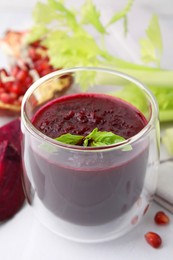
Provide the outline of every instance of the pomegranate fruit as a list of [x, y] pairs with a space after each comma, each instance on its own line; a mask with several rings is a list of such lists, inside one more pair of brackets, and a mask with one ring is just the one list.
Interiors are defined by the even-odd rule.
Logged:
[[0, 45], [7, 51], [7, 55], [13, 56], [13, 62], [8, 72], [6, 69], [0, 69], [0, 109], [15, 111], [16, 113], [20, 113], [20, 109], [21, 103], [23, 96], [32, 83], [37, 79], [51, 72], [55, 71], [55, 68], [50, 64], [49, 59], [47, 54], [47, 50], [43, 45], [42, 47], [39, 40], [33, 43], [26, 45], [24, 40], [27, 35], [27, 32], [23, 32], [7, 31], [3, 39], [0, 40]]
[[[5, 51], [7, 55], [14, 59], [8, 72], [4, 69], [0, 69], [0, 116], [9, 115], [19, 115], [23, 96], [32, 83], [39, 78], [44, 76], [58, 69], [53, 67], [50, 62], [48, 55], [47, 48], [41, 44], [40, 40], [30, 43], [26, 44], [27, 31], [20, 32], [9, 30], [0, 41], [0, 45]], [[59, 90], [58, 88], [51, 90], [46, 89], [44, 92], [50, 92], [48, 96], [56, 94], [56, 92], [60, 92], [70, 86], [72, 82], [72, 76], [68, 75], [66, 78], [59, 81]]]

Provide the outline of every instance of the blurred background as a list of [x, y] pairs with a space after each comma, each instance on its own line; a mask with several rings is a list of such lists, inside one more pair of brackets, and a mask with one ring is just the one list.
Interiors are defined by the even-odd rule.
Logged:
[[[124, 38], [122, 27], [122, 23], [116, 23], [116, 25], [111, 27], [108, 41], [110, 46], [110, 50], [120, 54], [121, 58], [129, 59], [136, 62], [139, 62], [139, 46], [138, 42], [140, 37], [143, 37], [150, 18], [153, 13], [158, 14], [163, 38], [164, 52], [162, 61], [161, 65], [165, 68], [173, 68], [173, 59], [170, 57], [173, 44], [173, 36], [172, 32], [173, 24], [173, 5], [171, 0], [135, 0], [132, 8], [128, 16], [128, 24], [129, 32], [126, 38]], [[31, 0], [27, 1], [19, 0], [0, 0], [0, 15], [1, 19], [0, 28], [0, 35], [3, 35], [4, 31], [8, 29], [19, 30], [28, 29], [32, 23], [32, 10], [38, 0]], [[101, 18], [106, 21], [106, 19], [108, 20], [112, 14], [121, 9], [127, 4], [127, 0], [115, 1], [117, 0], [93, 0], [93, 1], [101, 12]], [[73, 8], [73, 6], [80, 6], [85, 0], [66, 0], [65, 2]], [[1, 65], [5, 60], [0, 52]]]

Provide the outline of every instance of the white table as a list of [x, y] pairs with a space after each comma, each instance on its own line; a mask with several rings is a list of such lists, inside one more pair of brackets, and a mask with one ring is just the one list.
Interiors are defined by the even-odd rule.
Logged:
[[[59, 237], [52, 233], [38, 222], [29, 206], [25, 204], [21, 211], [13, 218], [9, 221], [0, 225], [0, 258], [4, 260], [80, 260], [93, 260], [97, 259], [102, 260], [122, 260], [126, 259], [133, 260], [148, 260], [155, 259], [159, 260], [164, 259], [169, 260], [173, 260], [173, 248], [172, 244], [173, 238], [173, 215], [169, 214], [172, 223], [165, 227], [159, 227], [154, 224], [153, 217], [158, 210], [164, 210], [158, 205], [153, 203], [150, 208], [148, 213], [144, 218], [141, 224], [135, 229], [122, 238], [109, 242], [98, 244], [82, 244], [69, 241]], [[133, 59], [138, 59], [139, 51], [137, 47], [137, 39], [141, 34], [141, 32], [146, 25], [151, 14], [152, 10], [144, 1], [137, 0], [137, 4], [129, 16], [129, 23], [131, 34], [129, 35], [125, 44], [122, 40], [121, 36], [112, 35], [112, 40], [116, 40], [116, 45], [119, 49], [126, 48], [124, 54]], [[10, 28], [15, 29], [19, 29], [27, 28], [31, 23], [31, 10], [36, 0], [24, 1], [21, 0], [9, 1], [0, 0], [0, 16], [1, 20], [0, 27], [0, 35], [5, 30]], [[169, 67], [173, 68], [173, 56], [171, 58], [173, 42], [173, 36], [171, 36], [173, 25], [173, 20], [169, 13], [163, 14], [161, 9], [159, 13], [161, 21], [161, 26], [164, 33], [164, 45], [165, 43], [164, 57], [162, 63], [165, 67]], [[160, 234], [163, 240], [163, 247], [157, 250], [150, 247], [144, 240], [144, 234], [149, 231], [154, 231]], [[99, 0], [94, 2], [104, 3], [105, 17], [111, 9], [111, 5], [117, 1], [106, 1], [106, 6], [104, 1]], [[0, 66], [4, 66], [5, 60], [1, 56]], [[0, 125], [9, 120], [0, 118]], [[71, 2], [76, 2], [71, 0]]]
[[[153, 217], [156, 211], [162, 209], [161, 207], [153, 203], [152, 206], [140, 225], [134, 230], [122, 238], [110, 242], [97, 244], [82, 244], [69, 241], [59, 237], [52, 233], [38, 222], [29, 206], [25, 206], [15, 217], [5, 224], [0, 226], [0, 255], [2, 260], [79, 260], [86, 260], [90, 259], [93, 260], [97, 259], [102, 260], [126, 260], [124, 259], [133, 260], [151, 260], [155, 259], [160, 260], [164, 259], [169, 260], [173, 260], [173, 249], [172, 245], [173, 235], [173, 216], [171, 216], [171, 224], [165, 227], [159, 227], [154, 224]], [[149, 231], [154, 231], [160, 234], [163, 240], [163, 246], [159, 249], [154, 249], [147, 244], [144, 239], [144, 234]]]

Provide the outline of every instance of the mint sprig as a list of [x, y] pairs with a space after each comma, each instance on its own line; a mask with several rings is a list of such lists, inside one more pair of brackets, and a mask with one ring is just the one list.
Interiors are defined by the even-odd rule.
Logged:
[[68, 144], [76, 145], [80, 144], [83, 140], [84, 136], [80, 135], [72, 135], [74, 134], [66, 133], [68, 134], [64, 134], [59, 137], [55, 138], [55, 140], [56, 140], [63, 143]]
[[[93, 131], [86, 136], [80, 135], [74, 135], [69, 133], [61, 135], [61, 136], [54, 139], [58, 141], [67, 144], [77, 145], [81, 145], [85, 147], [97, 147], [110, 145], [118, 143], [125, 141], [125, 138], [122, 137], [111, 132], [103, 131], [99, 131], [98, 128], [94, 128]], [[128, 151], [132, 149], [130, 145], [127, 145], [127, 147], [123, 148], [123, 151]]]
[[84, 145], [85, 147], [90, 146], [102, 146], [109, 145], [124, 141], [125, 139], [122, 137], [111, 132], [103, 131], [98, 131], [98, 128], [95, 128], [93, 131], [84, 138]]

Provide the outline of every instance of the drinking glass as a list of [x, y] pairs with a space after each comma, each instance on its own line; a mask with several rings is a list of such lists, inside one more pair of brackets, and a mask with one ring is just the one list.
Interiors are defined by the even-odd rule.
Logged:
[[[24, 188], [28, 202], [41, 222], [52, 231], [63, 237], [81, 242], [100, 242], [118, 238], [139, 224], [153, 199], [157, 183], [159, 155], [159, 132], [158, 109], [154, 96], [142, 83], [128, 75], [109, 69], [104, 68], [80, 67], [81, 68], [62, 69], [45, 76], [34, 83], [28, 90], [23, 98], [21, 116], [22, 142], [24, 172], [23, 177]], [[47, 136], [33, 126], [33, 118], [39, 109], [48, 102], [60, 97], [70, 95], [75, 93], [100, 93], [114, 96], [134, 107], [146, 118], [146, 124], [140, 132], [120, 143], [102, 147], [84, 147], [60, 143]]]

